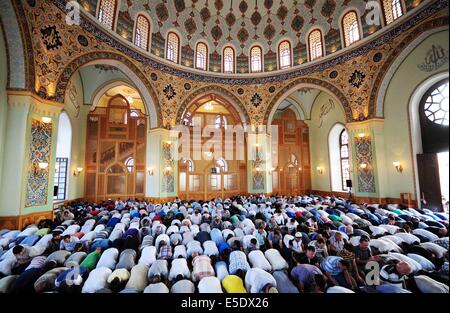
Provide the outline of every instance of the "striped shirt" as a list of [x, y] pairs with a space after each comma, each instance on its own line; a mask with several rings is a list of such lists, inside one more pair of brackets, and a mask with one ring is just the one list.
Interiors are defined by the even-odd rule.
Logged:
[[43, 268], [46, 262], [47, 257], [45, 256], [38, 256], [33, 258], [28, 266], [25, 270], [28, 270], [34, 268]]

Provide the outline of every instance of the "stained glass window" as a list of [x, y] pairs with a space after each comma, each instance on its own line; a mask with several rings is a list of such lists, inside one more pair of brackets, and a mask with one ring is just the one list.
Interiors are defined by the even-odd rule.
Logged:
[[234, 52], [233, 48], [229, 47], [227, 47], [224, 49], [223, 56], [223, 63], [224, 73], [234, 73], [234, 67], [235, 59]]
[[310, 59], [311, 61], [315, 60], [323, 56], [323, 49], [322, 34], [320, 30], [316, 29], [310, 33], [308, 43], [309, 41]]
[[148, 50], [149, 46], [150, 28], [150, 23], [148, 19], [144, 16], [142, 14], [137, 16], [136, 23], [135, 39], [134, 43], [139, 47], [145, 50]]
[[171, 32], [168, 34], [167, 41], [167, 47], [166, 56], [167, 60], [171, 61], [175, 63], [178, 63], [179, 48], [179, 37], [175, 33]]
[[360, 32], [358, 23], [358, 19], [357, 15], [355, 11], [349, 11], [343, 18], [342, 22], [344, 37], [345, 42], [345, 46], [348, 46], [357, 41], [360, 40]]
[[100, 0], [98, 13], [98, 17], [99, 21], [112, 30], [114, 26], [116, 15], [117, 1], [115, 0]]
[[431, 121], [437, 124], [447, 126], [449, 125], [449, 82], [447, 81], [432, 91], [428, 97], [424, 105], [424, 109], [426, 117]]
[[291, 51], [290, 42], [288, 41], [284, 41], [280, 43], [279, 48], [279, 52], [278, 50], [279, 55], [279, 59], [280, 69], [288, 68], [291, 67], [292, 64], [291, 59]]
[[207, 61], [208, 49], [206, 45], [206, 44], [200, 42], [200, 43], [197, 44], [196, 51], [196, 68], [199, 69], [203, 70], [207, 70]]
[[383, 0], [383, 5], [386, 24], [389, 24], [395, 21], [395, 20], [403, 15], [403, 10], [401, 0]]
[[255, 73], [258, 72], [262, 72], [262, 51], [260, 47], [256, 46], [252, 48], [250, 54], [251, 72]]

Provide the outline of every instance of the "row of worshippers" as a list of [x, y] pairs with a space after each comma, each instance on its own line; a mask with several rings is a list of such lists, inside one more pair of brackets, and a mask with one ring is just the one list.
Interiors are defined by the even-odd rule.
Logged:
[[107, 292], [181, 293], [206, 292], [250, 293], [272, 292], [292, 293], [305, 292], [385, 292], [389, 293], [428, 292], [448, 292], [448, 214], [393, 205], [357, 205], [340, 198], [312, 196], [291, 197], [237, 196], [226, 200], [216, 199], [206, 202], [177, 200], [160, 205], [135, 200], [121, 201], [107, 201], [101, 204], [75, 203], [56, 212], [54, 221], [46, 220], [21, 230], [0, 230], [0, 292], [22, 293], [27, 292], [51, 292], [84, 293]]

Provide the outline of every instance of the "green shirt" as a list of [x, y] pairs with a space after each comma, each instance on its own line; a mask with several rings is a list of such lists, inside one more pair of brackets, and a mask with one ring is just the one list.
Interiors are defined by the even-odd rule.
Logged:
[[44, 229], [40, 229], [34, 234], [40, 237], [44, 237], [43, 236], [48, 234], [50, 230], [49, 228], [42, 228]]
[[100, 258], [101, 254], [94, 251], [87, 255], [86, 257], [80, 265], [80, 267], [83, 267], [89, 270], [90, 270], [94, 269], [96, 265]]

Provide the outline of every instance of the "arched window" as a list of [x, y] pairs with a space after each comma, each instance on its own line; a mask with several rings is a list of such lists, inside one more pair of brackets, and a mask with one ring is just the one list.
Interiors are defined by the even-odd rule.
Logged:
[[395, 21], [395, 20], [403, 15], [403, 10], [401, 0], [383, 0], [383, 5], [384, 13], [386, 24], [389, 24]]
[[134, 43], [139, 47], [145, 50], [149, 50], [150, 29], [150, 23], [148, 19], [144, 15], [140, 14], [137, 18], [136, 20], [135, 33]]
[[167, 38], [166, 59], [175, 63], [179, 63], [179, 46], [180, 44], [178, 35], [173, 32], [170, 32], [167, 37]]
[[361, 37], [359, 28], [358, 19], [357, 13], [355, 11], [351, 11], [344, 15], [344, 16], [342, 20], [342, 28], [344, 37], [345, 47], [349, 46], [355, 42], [360, 40]]
[[291, 55], [291, 46], [289, 41], [284, 41], [279, 44], [278, 55], [279, 53], [279, 63], [280, 69], [288, 68], [292, 66]]
[[349, 146], [349, 138], [348, 133], [346, 129], [344, 129], [341, 133], [339, 138], [340, 154], [341, 178], [342, 176], [342, 190], [347, 190], [346, 183], [347, 180], [350, 180], [350, 167]]
[[225, 47], [223, 53], [223, 72], [226, 73], [234, 73], [235, 65], [235, 56], [234, 49], [230, 47]]
[[255, 47], [251, 48], [250, 54], [250, 58], [251, 72], [253, 73], [262, 72], [262, 49], [258, 46], [253, 46]]
[[350, 158], [349, 135], [343, 124], [338, 124], [334, 125], [330, 131], [328, 138], [329, 155], [331, 183], [331, 190], [336, 192], [349, 191], [346, 187], [346, 181], [351, 179], [350, 172], [351, 165], [350, 164]]
[[117, 7], [117, 0], [100, 0], [99, 4], [98, 15], [98, 19], [102, 24], [106, 25], [109, 29], [113, 30], [114, 24], [115, 24]]
[[219, 129], [222, 128], [226, 129], [227, 127], [227, 118], [225, 116], [221, 115], [217, 115], [215, 119], [215, 128]]
[[130, 157], [124, 162], [125, 164], [125, 165], [130, 173], [134, 172], [133, 171], [133, 167], [134, 169], [135, 162], [134, 158]]
[[196, 49], [196, 68], [202, 70], [207, 70], [208, 54], [208, 50], [207, 45], [201, 42], [197, 44]]
[[221, 158], [216, 161], [216, 172], [218, 173], [225, 172], [225, 174], [228, 170], [228, 166], [227, 162], [223, 159]]
[[308, 39], [310, 56], [310, 61], [313, 61], [319, 58], [323, 57], [324, 53], [323, 52], [323, 47], [322, 34], [320, 30], [317, 29], [312, 31], [309, 35]]
[[436, 124], [445, 126], [449, 126], [449, 83], [450, 82], [446, 81], [431, 91], [424, 104], [424, 112], [426, 117], [432, 122]]

